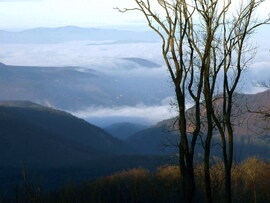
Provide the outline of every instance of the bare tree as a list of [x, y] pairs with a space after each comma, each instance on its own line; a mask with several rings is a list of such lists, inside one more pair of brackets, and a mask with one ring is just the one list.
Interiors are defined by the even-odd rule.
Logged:
[[[178, 111], [179, 146], [179, 162], [182, 181], [182, 189], [184, 202], [193, 202], [195, 193], [194, 158], [197, 140], [201, 138], [204, 149], [204, 174], [207, 202], [213, 202], [210, 173], [211, 143], [215, 126], [217, 127], [221, 135], [225, 173], [226, 196], [227, 202], [231, 202], [230, 181], [233, 156], [233, 131], [231, 119], [233, 96], [242, 73], [243, 68], [246, 67], [249, 61], [242, 57], [251, 50], [246, 45], [248, 38], [258, 26], [268, 23], [269, 19], [261, 22], [254, 22], [254, 11], [264, 0], [245, 0], [239, 7], [235, 7], [230, 0], [157, 0], [153, 1], [147, 0], [133, 0], [137, 6], [136, 8], [117, 9], [122, 12], [133, 11], [140, 11], [144, 16], [148, 23], [149, 27], [155, 31], [160, 37], [162, 41], [161, 49], [166, 66], [174, 85]], [[214, 102], [216, 95], [221, 93], [223, 97], [222, 114], [221, 118], [217, 115]], [[191, 99], [194, 105], [194, 112], [191, 116], [186, 110], [187, 98]], [[202, 125], [202, 115], [204, 113], [207, 121], [206, 130]]]
[[[222, 76], [223, 83], [222, 98], [222, 116], [218, 118], [216, 111], [211, 111], [212, 116], [221, 136], [223, 155], [225, 182], [226, 202], [232, 202], [231, 195], [231, 173], [233, 161], [233, 146], [234, 137], [232, 117], [233, 97], [240, 79], [243, 69], [246, 68], [253, 57], [253, 53], [252, 48], [248, 42], [249, 36], [254, 33], [254, 30], [258, 27], [264, 24], [268, 24], [269, 19], [260, 22], [254, 18], [255, 11], [262, 2], [262, 1], [250, 0], [245, 2], [241, 2], [239, 9], [236, 15], [229, 15], [232, 17], [228, 17], [228, 12], [223, 13], [221, 25], [220, 27], [218, 41], [220, 41], [218, 50], [215, 49], [215, 54], [213, 53], [212, 59], [214, 63], [214, 76], [213, 81], [217, 80], [216, 77], [222, 69], [223, 78]], [[228, 6], [232, 2], [228, 1]], [[212, 86], [213, 90], [216, 87]], [[215, 68], [216, 65], [219, 68]]]

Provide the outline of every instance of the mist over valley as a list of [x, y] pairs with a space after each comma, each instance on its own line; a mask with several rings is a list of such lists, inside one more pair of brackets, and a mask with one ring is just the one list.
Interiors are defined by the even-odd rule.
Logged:
[[[50, 28], [37, 28], [20, 31], [0, 31], [0, 174], [0, 196], [14, 197], [14, 188], [26, 182], [21, 173], [25, 171], [30, 172], [29, 181], [36, 185], [39, 180], [45, 192], [49, 192], [61, 187], [69, 181], [77, 186], [86, 181], [91, 182], [105, 176], [114, 177], [113, 173], [138, 168], [144, 168], [154, 174], [161, 173], [164, 166], [178, 165], [179, 130], [177, 127], [178, 117], [174, 88], [160, 49], [161, 42], [158, 36], [149, 30], [141, 31], [101, 28], [85, 28], [73, 26]], [[269, 123], [256, 114], [270, 104], [270, 91], [258, 83], [269, 80], [270, 71], [269, 40], [265, 42], [267, 29], [261, 35], [255, 35], [254, 41], [258, 40], [262, 44], [250, 68], [245, 71], [238, 85], [233, 114], [237, 114], [234, 124], [235, 136], [235, 157], [240, 162], [250, 157], [258, 157], [264, 161], [269, 161]], [[204, 146], [201, 140], [205, 138], [207, 124], [203, 123], [195, 154], [196, 164], [201, 162], [204, 151]], [[217, 159], [221, 157], [220, 135], [215, 125], [213, 133], [212, 154]], [[188, 116], [194, 114], [194, 103], [190, 97], [186, 97], [186, 111]], [[214, 111], [221, 111], [223, 100], [217, 97], [214, 103]], [[203, 122], [206, 118], [204, 99], [199, 102], [202, 108], [200, 116]], [[195, 127], [190, 119], [187, 123], [188, 130]], [[218, 81], [216, 86], [222, 88], [222, 82]]]

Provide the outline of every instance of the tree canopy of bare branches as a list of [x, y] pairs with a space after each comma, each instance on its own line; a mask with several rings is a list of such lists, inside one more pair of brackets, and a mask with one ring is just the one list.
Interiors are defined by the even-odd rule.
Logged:
[[[204, 172], [206, 195], [209, 203], [213, 201], [213, 191], [211, 187], [210, 172], [210, 166], [211, 144], [214, 129], [216, 126], [221, 136], [224, 163], [226, 196], [227, 202], [231, 202], [231, 188], [230, 184], [231, 170], [233, 158], [233, 130], [231, 118], [232, 111], [233, 97], [235, 92], [243, 70], [250, 65], [254, 55], [253, 48], [248, 41], [250, 37], [258, 27], [269, 23], [269, 18], [261, 20], [256, 17], [256, 9], [265, 1], [261, 0], [244, 0], [237, 4], [229, 0], [133, 0], [137, 6], [133, 8], [117, 9], [121, 12], [134, 11], [138, 11], [144, 15], [149, 27], [157, 33], [160, 37], [162, 42], [161, 49], [167, 69], [174, 85], [177, 107], [179, 113], [178, 118], [178, 127], [180, 135], [179, 140], [179, 162], [184, 195], [183, 196], [184, 202], [195, 202], [195, 194], [194, 159], [196, 144], [200, 136], [202, 138], [204, 147]], [[193, 127], [189, 127], [190, 119], [186, 112], [187, 99], [191, 100], [194, 105], [194, 114], [192, 118]], [[214, 101], [217, 95], [222, 95], [222, 109], [218, 114], [215, 108]], [[201, 119], [202, 111], [206, 116], [207, 124], [206, 131], [202, 131], [202, 123]]]

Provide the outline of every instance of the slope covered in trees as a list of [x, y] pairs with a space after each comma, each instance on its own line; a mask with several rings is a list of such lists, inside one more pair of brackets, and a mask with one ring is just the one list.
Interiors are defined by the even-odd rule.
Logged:
[[[29, 202], [37, 199], [41, 202], [99, 202], [103, 203], [112, 202], [141, 202], [145, 203], [152, 202], [160, 203], [175, 202], [182, 202], [184, 193], [181, 190], [181, 177], [178, 166], [172, 165], [167, 165], [158, 168], [155, 172], [151, 172], [147, 169], [137, 168], [126, 170], [104, 177], [91, 182], [86, 182], [78, 186], [70, 184], [49, 193], [45, 193], [38, 191], [34, 185], [28, 185], [31, 187], [25, 188], [21, 188], [18, 192], [18, 200]], [[269, 190], [270, 184], [269, 180], [270, 176], [270, 164], [262, 162], [261, 160], [252, 157], [233, 166], [232, 181], [232, 196], [233, 202], [241, 202], [252, 203], [256, 202], [265, 203], [270, 201], [270, 192]], [[217, 159], [211, 164], [211, 176], [214, 188], [213, 193], [213, 201], [221, 203], [225, 202], [224, 195], [224, 189], [222, 185], [224, 175], [222, 169], [222, 162]], [[199, 164], [195, 166], [195, 174], [198, 190], [194, 201], [203, 203], [207, 202], [204, 191], [203, 176], [203, 165]]]
[[104, 128], [104, 130], [108, 132], [112, 135], [122, 140], [124, 140], [128, 138], [130, 136], [142, 130], [147, 128], [147, 126], [145, 125], [138, 124], [126, 122], [123, 122], [119, 123], [115, 123]]
[[[235, 152], [237, 160], [245, 159], [249, 156], [259, 156], [268, 160], [270, 154], [269, 147], [269, 138], [270, 132], [268, 127], [269, 122], [261, 118], [261, 115], [256, 113], [258, 111], [263, 108], [270, 106], [270, 90], [260, 93], [247, 95], [243, 94], [237, 94], [235, 97], [232, 116], [234, 124], [235, 138]], [[129, 137], [127, 141], [130, 144], [142, 154], [161, 154], [165, 152], [170, 153], [176, 152], [176, 147], [171, 145], [176, 145], [178, 135], [176, 131], [175, 119], [171, 119], [162, 121], [154, 126], [139, 132]], [[221, 151], [220, 146], [215, 144], [219, 138], [219, 133], [216, 128], [214, 132], [214, 139], [216, 139], [213, 144], [213, 155], [220, 155]], [[218, 112], [222, 108], [220, 100], [223, 100], [218, 98], [215, 102], [215, 110]], [[205, 115], [204, 110], [202, 108], [201, 116], [203, 122]], [[198, 148], [197, 153], [202, 152], [202, 148], [198, 143]], [[190, 114], [194, 114], [192, 107], [191, 109], [187, 110]], [[191, 129], [193, 126], [192, 122], [188, 122]]]
[[29, 102], [19, 102], [21, 101], [11, 102], [0, 102], [0, 137], [1, 135], [0, 149], [1, 165], [8, 166], [18, 166], [22, 163], [29, 165], [54, 166], [70, 164], [86, 161], [99, 156], [117, 155], [125, 153], [132, 152], [124, 143], [110, 135], [101, 129], [69, 114], [65, 112], [45, 107]]

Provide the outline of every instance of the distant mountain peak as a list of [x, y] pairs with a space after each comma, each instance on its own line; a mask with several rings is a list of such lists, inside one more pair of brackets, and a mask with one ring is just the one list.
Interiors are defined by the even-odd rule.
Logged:
[[22, 44], [57, 43], [61, 43], [75, 41], [121, 41], [119, 40], [128, 41], [148, 41], [148, 39], [154, 40], [159, 40], [157, 36], [154, 33], [145, 31], [133, 31], [113, 29], [103, 28], [82, 27], [72, 26], [64, 26], [62, 27], [58, 27], [50, 28], [42, 27], [36, 28], [20, 31], [4, 31], [0, 30], [0, 42], [6, 44], [10, 44], [18, 43]]
[[9, 107], [21, 107], [25, 108], [34, 107], [42, 107], [42, 106], [37, 104], [30, 101], [21, 101], [15, 100], [11, 100], [9, 101], [0, 101], [0, 106]]
[[0, 63], [0, 67], [5, 67], [7, 65], [1, 62]]
[[127, 57], [125, 58], [121, 58], [123, 59], [137, 64], [138, 65], [149, 68], [157, 68], [162, 66], [158, 64], [149, 60], [142, 58], [131, 57]]
[[115, 123], [111, 125], [106, 127], [105, 130], [115, 137], [119, 138], [120, 139], [125, 140], [130, 136], [142, 130], [147, 128], [149, 126], [134, 123], [126, 122], [118, 122], [120, 123]]
[[[269, 158], [269, 143], [270, 129], [269, 120], [264, 120], [261, 115], [256, 113], [262, 109], [270, 109], [270, 90], [254, 94], [235, 94], [234, 103], [232, 114], [232, 121], [234, 125], [235, 154], [238, 158], [243, 159], [249, 156], [258, 156], [262, 158]], [[128, 137], [127, 142], [136, 150], [143, 154], [163, 154], [162, 147], [160, 146], [171, 146], [172, 143], [179, 143], [179, 136], [177, 128], [176, 118], [172, 118], [170, 119], [161, 121], [157, 124]], [[215, 101], [215, 110], [222, 109], [222, 98], [222, 97], [218, 100]], [[215, 129], [213, 143], [217, 142], [219, 138], [219, 132]], [[188, 120], [187, 125], [192, 128], [193, 123]], [[197, 145], [198, 152], [202, 151], [201, 145]], [[220, 155], [218, 150], [213, 150], [213, 154]], [[201, 132], [206, 132], [205, 126], [202, 125]], [[186, 111], [194, 111], [194, 106]], [[200, 115], [205, 118], [205, 110]]]

